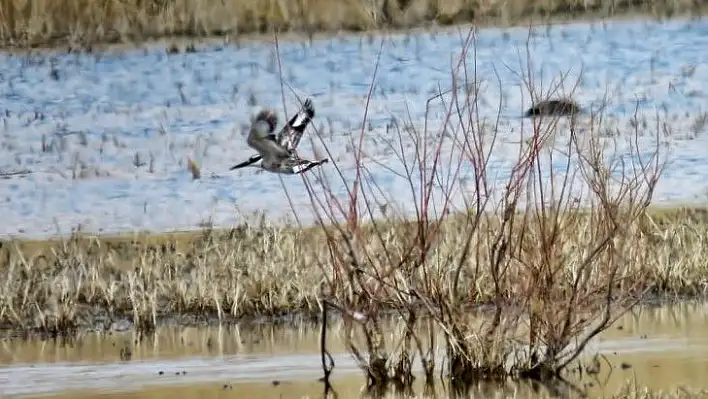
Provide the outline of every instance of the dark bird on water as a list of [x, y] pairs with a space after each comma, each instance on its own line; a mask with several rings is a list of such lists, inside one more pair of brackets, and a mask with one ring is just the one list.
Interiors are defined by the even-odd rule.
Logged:
[[525, 112], [524, 117], [538, 116], [563, 116], [572, 115], [583, 111], [578, 104], [570, 100], [560, 99], [562, 100], [551, 100], [541, 101], [535, 104]]

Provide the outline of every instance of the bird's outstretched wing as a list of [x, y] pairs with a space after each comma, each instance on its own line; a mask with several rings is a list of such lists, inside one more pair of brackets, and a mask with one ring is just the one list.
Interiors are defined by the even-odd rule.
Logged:
[[252, 123], [247, 140], [247, 144], [252, 148], [257, 151], [260, 156], [264, 158], [286, 159], [291, 156], [291, 152], [281, 145], [278, 142], [274, 132], [277, 125], [277, 116], [273, 110], [266, 109], [259, 112]]
[[256, 116], [252, 122], [248, 138], [250, 140], [265, 140], [276, 141], [275, 128], [277, 127], [278, 117], [276, 113], [271, 109], [262, 109]]
[[288, 122], [278, 134], [277, 141], [280, 145], [292, 153], [297, 147], [305, 130], [315, 115], [314, 106], [311, 99], [307, 98], [305, 101], [299, 111]]
[[329, 161], [328, 158], [316, 161], [312, 161], [304, 159], [292, 157], [286, 162], [281, 165], [279, 172], [286, 174], [299, 174], [304, 173], [315, 167], [319, 166]]

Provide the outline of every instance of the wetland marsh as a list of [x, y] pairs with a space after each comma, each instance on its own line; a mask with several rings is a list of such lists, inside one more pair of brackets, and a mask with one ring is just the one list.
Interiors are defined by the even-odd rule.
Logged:
[[[5, 396], [125, 397], [210, 396], [217, 397], [308, 397], [322, 396], [321, 311], [331, 309], [325, 347], [334, 361], [333, 388], [343, 397], [358, 396], [363, 385], [410, 384], [422, 394], [422, 381], [443, 370], [466, 383], [471, 395], [537, 396], [536, 382], [563, 378], [577, 389], [569, 395], [633, 397], [705, 397], [705, 304], [686, 301], [704, 299], [708, 280], [708, 219], [704, 211], [708, 90], [704, 90], [708, 25], [699, 18], [662, 21], [594, 21], [547, 27], [468, 30], [464, 27], [394, 34], [323, 37], [309, 42], [257, 43], [220, 43], [179, 52], [153, 44], [115, 52], [2, 54], [0, 151], [2, 234], [0, 264], [1, 393]], [[302, 97], [313, 97], [318, 117], [302, 153], [329, 154], [334, 164], [309, 180], [245, 172], [226, 174], [229, 164], [251, 155], [243, 137], [251, 112], [280, 103], [288, 113]], [[521, 114], [552, 82], [552, 95], [571, 95], [587, 112], [578, 118], [521, 119]]]

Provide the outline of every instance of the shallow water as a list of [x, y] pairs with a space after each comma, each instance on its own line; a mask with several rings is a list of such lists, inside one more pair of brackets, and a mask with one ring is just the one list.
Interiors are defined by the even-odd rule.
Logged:
[[[57, 398], [90, 398], [94, 397], [107, 398], [134, 398], [139, 399], [170, 398], [176, 395], [187, 398], [269, 398], [324, 398], [323, 385], [317, 381], [271, 381], [271, 382], [228, 384], [223, 385], [207, 384], [151, 388], [132, 393], [113, 393], [103, 394], [72, 392], [55, 396]], [[537, 396], [529, 384], [508, 384], [504, 386], [494, 385], [485, 385], [475, 389], [473, 393], [475, 397], [494, 397], [518, 395], [522, 397]], [[362, 388], [361, 377], [357, 375], [337, 379], [334, 383], [334, 391], [341, 398], [358, 398]], [[441, 387], [439, 387], [438, 397], [445, 397]], [[422, 392], [422, 388], [415, 391]]]
[[[249, 327], [161, 328], [155, 338], [140, 340], [132, 333], [90, 334], [71, 342], [5, 340], [0, 343], [0, 396], [8, 397], [49, 395], [59, 397], [112, 397], [159, 398], [179, 394], [184, 397], [255, 397], [288, 397], [321, 396], [323, 386], [317, 381], [321, 374], [318, 346], [319, 330], [310, 326], [297, 328], [292, 326], [257, 325]], [[593, 392], [609, 394], [616, 392], [628, 379], [636, 379], [637, 385], [657, 389], [668, 389], [681, 386], [708, 388], [708, 382], [704, 377], [708, 371], [708, 304], [679, 304], [660, 308], [644, 307], [626, 315], [588, 347], [588, 356], [597, 353], [606, 356], [607, 362], [601, 361], [601, 374], [572, 382]], [[328, 347], [335, 357], [334, 387], [343, 398], [359, 395], [363, 379], [351, 358], [345, 354], [338, 327], [332, 327]], [[530, 387], [509, 385], [505, 390], [522, 393]], [[120, 356], [125, 347], [131, 352], [130, 359]]]
[[[364, 133], [363, 145], [368, 173], [387, 197], [376, 200], [410, 212], [409, 182], [390, 171], [405, 173], [399, 157], [412, 157], [414, 142], [403, 132], [400, 147], [392, 124], [430, 128], [427, 139], [434, 141], [442, 134], [448, 100], [427, 102], [432, 96], [453, 86], [451, 65], [459, 56], [468, 26], [437, 32], [415, 32], [365, 38], [358, 36], [326, 37], [310, 43], [293, 41], [281, 44], [282, 77], [272, 42], [203, 47], [197, 53], [169, 54], [155, 46], [108, 54], [0, 55], [0, 174], [11, 174], [0, 181], [0, 210], [6, 223], [0, 225], [0, 236], [43, 236], [68, 233], [80, 226], [90, 232], [163, 231], [211, 225], [225, 227], [242, 221], [243, 214], [262, 210], [274, 219], [294, 215], [283, 190], [287, 190], [301, 220], [314, 221], [302, 179], [259, 174], [250, 168], [229, 173], [228, 168], [252, 155], [242, 135], [252, 115], [262, 107], [277, 108], [281, 123], [298, 105], [296, 97], [314, 99], [316, 118], [297, 152], [306, 157], [325, 156], [325, 145], [333, 162], [322, 169], [332, 185], [333, 196], [346, 200], [348, 192], [339, 179], [339, 169], [349, 182], [356, 175], [353, 144]], [[490, 183], [508, 177], [517, 159], [522, 130], [530, 126], [518, 118], [531, 103], [522, 74], [533, 70], [536, 86], [546, 91], [568, 72], [559, 96], [570, 94], [587, 109], [605, 102], [611, 135], [635, 133], [634, 108], [639, 107], [643, 151], [652, 151], [657, 114], [662, 118], [661, 139], [672, 143], [672, 161], [655, 192], [656, 201], [691, 202], [704, 200], [706, 133], [708, 129], [708, 63], [708, 22], [678, 19], [665, 22], [635, 21], [596, 21], [535, 28], [531, 34], [524, 28], [482, 29], [475, 35], [474, 52], [467, 59], [471, 79], [480, 86], [477, 118], [488, 127], [501, 119], [494, 133], [499, 136], [489, 162]], [[185, 165], [189, 157], [201, 167], [202, 178], [194, 181]], [[365, 123], [364, 111], [378, 59], [378, 68]], [[567, 163], [558, 155], [550, 165], [559, 172]], [[623, 155], [628, 150], [623, 136], [613, 151]], [[459, 177], [471, 179], [474, 173], [465, 166]], [[527, 43], [532, 63], [526, 66]], [[466, 202], [456, 197], [457, 207]]]

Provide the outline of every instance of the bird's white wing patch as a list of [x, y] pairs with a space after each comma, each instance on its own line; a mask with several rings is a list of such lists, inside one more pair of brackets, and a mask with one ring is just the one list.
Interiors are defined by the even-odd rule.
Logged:
[[282, 146], [290, 151], [294, 151], [297, 147], [305, 130], [315, 115], [314, 105], [310, 99], [306, 99], [298, 113], [292, 117], [279, 133], [278, 137], [278, 141]]

